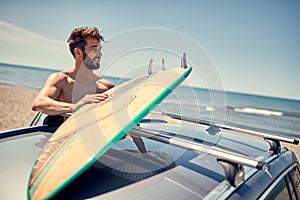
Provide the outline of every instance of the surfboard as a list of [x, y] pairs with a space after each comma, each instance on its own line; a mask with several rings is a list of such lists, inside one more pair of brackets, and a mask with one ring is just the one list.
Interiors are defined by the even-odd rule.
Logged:
[[104, 101], [97, 104], [89, 104], [82, 107], [64, 122], [51, 137], [34, 164], [28, 183], [28, 190], [27, 195], [28, 199], [47, 199], [53, 197], [86, 170], [104, 154], [114, 144], [123, 137], [134, 127], [153, 109], [177, 87], [190, 73], [193, 68], [187, 67], [179, 67], [153, 73], [151, 72], [147, 75], [138, 77], [115, 87], [105, 92], [109, 97]]

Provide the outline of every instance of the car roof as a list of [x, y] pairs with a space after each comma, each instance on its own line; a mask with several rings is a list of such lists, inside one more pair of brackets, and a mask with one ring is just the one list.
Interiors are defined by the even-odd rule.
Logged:
[[[129, 139], [125, 138], [116, 144], [91, 167], [60, 193], [58, 194], [58, 198], [73, 198], [120, 199], [151, 199], [155, 198], [164, 199], [199, 199], [211, 196], [217, 191], [227, 188], [228, 197], [235, 188], [226, 182], [226, 177], [223, 166], [219, 162], [220, 160], [208, 153], [200, 153], [189, 149], [167, 144], [148, 138], [143, 138], [148, 154], [141, 154], [137, 146]], [[22, 199], [26, 195], [28, 179], [34, 162], [43, 147], [51, 136], [51, 133], [37, 131], [29, 134], [9, 137], [1, 139], [0, 146], [1, 169], [0, 176], [2, 180], [6, 183], [1, 189], [1, 196], [17, 199]], [[168, 134], [173, 134], [172, 137], [184, 138], [182, 137], [194, 138], [193, 142], [230, 151], [259, 160], [273, 159], [272, 155], [269, 151], [269, 144], [261, 139], [241, 134], [237, 134], [229, 131], [212, 131], [206, 126], [197, 126], [187, 123], [183, 124], [171, 123], [161, 120], [145, 120], [139, 124], [140, 129]], [[245, 182], [260, 170], [250, 167], [244, 166]], [[17, 192], [14, 187], [18, 187]]]

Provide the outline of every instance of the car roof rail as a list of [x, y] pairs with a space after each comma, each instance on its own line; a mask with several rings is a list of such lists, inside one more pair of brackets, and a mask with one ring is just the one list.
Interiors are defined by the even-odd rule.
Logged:
[[264, 161], [260, 161], [248, 156], [235, 152], [227, 150], [214, 146], [209, 146], [202, 143], [198, 143], [194, 141], [183, 138], [178, 138], [164, 133], [160, 131], [154, 131], [146, 130], [137, 126], [130, 131], [129, 134], [136, 137], [143, 137], [147, 138], [182, 148], [191, 150], [196, 152], [205, 154], [210, 155], [217, 158], [218, 163], [222, 165], [224, 169], [225, 173], [225, 178], [231, 185], [235, 187], [244, 180], [244, 170], [243, 165], [247, 166], [261, 170], [264, 170], [269, 176], [269, 171], [270, 165]]
[[280, 142], [283, 142], [292, 144], [297, 145], [299, 144], [299, 140], [295, 138], [288, 137], [277, 135], [270, 134], [268, 133], [251, 130], [223, 124], [219, 124], [211, 121], [205, 120], [196, 119], [191, 117], [181, 116], [181, 115], [163, 112], [160, 113], [156, 112], [154, 113], [170, 117], [174, 119], [190, 122], [209, 126], [208, 130], [207, 131], [215, 134], [216, 133], [220, 131], [219, 129], [234, 131], [240, 133], [246, 134], [254, 136], [261, 137], [269, 143], [270, 147], [270, 151], [272, 151], [274, 155], [275, 154], [280, 154], [280, 146], [281, 148]]
[[53, 133], [57, 128], [58, 127], [53, 127], [45, 125], [40, 125], [42, 126], [32, 126], [23, 128], [11, 129], [13, 130], [4, 131], [0, 132], [0, 139], [3, 139], [15, 136], [19, 136], [32, 133], [34, 132], [38, 132]]

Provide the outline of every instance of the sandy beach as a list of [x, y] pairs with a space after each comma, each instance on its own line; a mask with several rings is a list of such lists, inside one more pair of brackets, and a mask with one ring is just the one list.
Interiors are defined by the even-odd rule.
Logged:
[[36, 91], [24, 88], [15, 87], [4, 85], [0, 85], [0, 111], [1, 109], [0, 116], [0, 131], [3, 131], [11, 129], [20, 128], [25, 126], [29, 126], [34, 117], [37, 112], [31, 111], [31, 104], [38, 92]]
[[[38, 92], [33, 90], [28, 89], [4, 85], [0, 85], [0, 110], [1, 108], [0, 117], [0, 132], [2, 131], [29, 126], [31, 122], [36, 114], [37, 113], [31, 110], [31, 105]], [[300, 160], [300, 149], [299, 145], [297, 146], [291, 145], [284, 143], [282, 145], [287, 147], [295, 152], [297, 156], [298, 160]]]

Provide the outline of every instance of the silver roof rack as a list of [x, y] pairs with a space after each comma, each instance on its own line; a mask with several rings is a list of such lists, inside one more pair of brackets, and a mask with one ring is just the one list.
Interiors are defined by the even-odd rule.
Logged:
[[176, 119], [189, 122], [205, 125], [209, 126], [208, 131], [209, 132], [214, 134], [220, 131], [219, 129], [228, 130], [246, 134], [250, 135], [264, 138], [269, 144], [270, 146], [270, 151], [271, 151], [275, 154], [279, 154], [280, 152], [280, 142], [284, 142], [292, 144], [297, 145], [299, 144], [299, 140], [295, 138], [285, 137], [286, 136], [275, 135], [267, 133], [251, 130], [241, 128], [227, 125], [219, 124], [215, 123], [211, 121], [195, 119], [196, 118], [187, 117], [176, 114], [161, 112], [163, 113], [158, 113], [162, 115], [163, 115]]
[[217, 146], [210, 146], [191, 140], [184, 138], [179, 138], [171, 136], [162, 132], [145, 130], [137, 126], [131, 130], [129, 134], [136, 137], [143, 137], [158, 141], [169, 144], [186, 149], [192, 150], [197, 152], [207, 154], [216, 157], [218, 162], [223, 166], [225, 173], [225, 178], [231, 185], [235, 187], [244, 180], [244, 170], [243, 165], [247, 166], [261, 170], [263, 170], [269, 174], [268, 170], [270, 167], [268, 163], [263, 161], [260, 161], [242, 154], [216, 147]]

